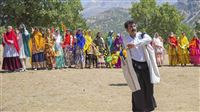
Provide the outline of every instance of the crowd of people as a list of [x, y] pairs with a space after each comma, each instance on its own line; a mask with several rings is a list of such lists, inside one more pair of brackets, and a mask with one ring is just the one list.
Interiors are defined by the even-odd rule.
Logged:
[[33, 70], [53, 69], [72, 68], [82, 68], [80, 69], [87, 68], [121, 68], [121, 63], [119, 53], [122, 48], [122, 39], [121, 34], [117, 34], [116, 37], [113, 37], [114, 32], [112, 31], [109, 32], [106, 42], [103, 37], [101, 32], [98, 32], [95, 38], [93, 39], [91, 34], [91, 30], [84, 31], [80, 28], [75, 31], [68, 29], [65, 30], [64, 34], [60, 33], [60, 29], [49, 28], [45, 29], [36, 27], [29, 33], [24, 24], [22, 24], [17, 28], [15, 29], [11, 26], [6, 27], [7, 31], [2, 35], [3, 53], [3, 62], [2, 69], [8, 71], [26, 71], [27, 69], [26, 65], [29, 61]]
[[[45, 28], [47, 29], [34, 27], [30, 33], [22, 23], [18, 28], [14, 29], [12, 26], [8, 26], [6, 32], [2, 35], [3, 53], [3, 62], [2, 69], [8, 71], [26, 71], [27, 69], [26, 64], [30, 62], [31, 66], [33, 70], [53, 69], [72, 68], [81, 68], [79, 69], [88, 68], [121, 68], [121, 59], [120, 54], [124, 47], [122, 34], [118, 33], [115, 37], [113, 31], [111, 30], [106, 38], [103, 38], [101, 32], [97, 32], [96, 37], [92, 37], [91, 30], [84, 31], [80, 28], [74, 31], [67, 29], [61, 34], [59, 29], [49, 28]], [[181, 36], [177, 38], [172, 32], [168, 39], [168, 45], [169, 65], [176, 66], [174, 65], [180, 64], [183, 66], [190, 63], [196, 65], [200, 64], [200, 41], [195, 34], [189, 43], [184, 31]], [[156, 32], [151, 44], [154, 49], [158, 66], [163, 66], [164, 54], [165, 49], [163, 44], [164, 42], [163, 38]]]
[[168, 51], [169, 61], [169, 65], [174, 66], [178, 65], [179, 63], [182, 66], [186, 66], [188, 64], [194, 64], [192, 65], [196, 66], [200, 64], [200, 39], [198, 38], [196, 33], [195, 32], [191, 40], [189, 41], [187, 37], [185, 32], [182, 32], [182, 33], [178, 38], [172, 31], [170, 35], [168, 38], [168, 44], [169, 42]]

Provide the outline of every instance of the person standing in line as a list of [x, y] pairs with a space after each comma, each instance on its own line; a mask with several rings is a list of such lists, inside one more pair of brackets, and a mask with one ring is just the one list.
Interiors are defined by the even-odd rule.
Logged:
[[93, 41], [91, 35], [91, 30], [89, 30], [85, 32], [85, 37], [84, 35], [85, 39], [85, 42], [86, 40], [84, 47], [84, 51], [86, 55], [86, 62], [85, 60], [86, 64], [87, 69], [88, 68], [92, 68], [92, 63], [93, 53], [94, 55], [92, 45], [93, 44], [92, 41]]
[[55, 46], [56, 60], [56, 69], [61, 69], [65, 66], [64, 55], [62, 47], [63, 42], [62, 37], [58, 29], [56, 29], [54, 36], [53, 34], [55, 41]]
[[159, 67], [162, 66], [163, 62], [163, 57], [164, 51], [163, 40], [161, 36], [160, 37], [158, 33], [155, 33], [153, 40], [152, 44], [153, 42], [153, 47], [155, 51], [156, 58], [157, 64]]
[[75, 46], [75, 60], [76, 68], [80, 68], [83, 69], [84, 67], [85, 58], [84, 55], [84, 50], [83, 52], [85, 43], [85, 38], [84, 37], [81, 29], [78, 29], [77, 33], [76, 31]]
[[68, 29], [67, 28], [66, 33], [64, 40], [63, 48], [64, 52], [65, 62], [66, 67], [72, 67], [73, 64], [74, 66], [74, 55], [73, 51], [74, 47], [74, 42], [75, 40], [73, 35], [72, 34], [70, 29]]
[[52, 34], [50, 29], [47, 29], [44, 36], [45, 40], [45, 47], [44, 54], [45, 52], [46, 65], [47, 69], [51, 69], [50, 70], [54, 68], [55, 56], [55, 49], [54, 51], [55, 43], [55, 39], [53, 38], [53, 34]]
[[[117, 54], [117, 52], [120, 52], [122, 47], [123, 41], [121, 36], [120, 33], [118, 33], [114, 41], [114, 46], [115, 54]], [[116, 68], [121, 68], [121, 59], [118, 55], [117, 58], [118, 56], [117, 61], [117, 63], [115, 65]]]
[[173, 32], [171, 32], [171, 34], [168, 38], [168, 45], [169, 43], [168, 50], [169, 64], [171, 66], [176, 66], [178, 61], [177, 53], [177, 49], [178, 43], [177, 39]]
[[182, 32], [182, 35], [179, 37], [178, 42], [178, 54], [179, 62], [181, 65], [182, 66], [186, 66], [186, 64], [189, 64], [189, 51], [188, 50], [189, 46], [189, 42], [186, 36], [185, 32]]
[[32, 66], [32, 69], [36, 70], [43, 69], [44, 69], [44, 60], [45, 62], [44, 51], [45, 43], [44, 43], [45, 41], [43, 37], [42, 38], [42, 34], [38, 28], [35, 28], [31, 37], [30, 44], [31, 58], [32, 64], [31, 62]]
[[196, 66], [200, 64], [200, 40], [197, 36], [197, 34], [194, 34], [194, 35], [189, 44], [190, 58], [191, 65], [192, 63], [195, 67]]
[[100, 32], [98, 32], [95, 39], [93, 41], [96, 47], [96, 52], [95, 50], [97, 58], [97, 64], [98, 62], [97, 67], [98, 68], [104, 68], [105, 66], [104, 52], [105, 48], [105, 44], [104, 40], [102, 36], [102, 33]]
[[17, 36], [12, 26], [8, 26], [7, 28], [7, 32], [3, 34], [3, 38], [2, 42], [3, 46], [3, 62], [2, 69], [10, 72], [10, 71], [12, 72], [17, 71], [21, 71], [19, 70], [23, 67], [22, 66], [19, 56], [20, 50], [20, 48], [18, 44]]
[[22, 71], [27, 71], [26, 66], [26, 59], [30, 57], [30, 49], [29, 47], [30, 35], [26, 29], [25, 25], [23, 24], [22, 23], [19, 27], [19, 29], [16, 29], [16, 31], [18, 38], [18, 43], [20, 48], [20, 52], [19, 55], [22, 65], [23, 66]]

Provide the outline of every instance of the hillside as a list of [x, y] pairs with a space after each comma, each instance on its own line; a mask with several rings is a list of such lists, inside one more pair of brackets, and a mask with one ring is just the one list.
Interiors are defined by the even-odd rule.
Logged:
[[[96, 8], [95, 5], [95, 3], [91, 3], [89, 4], [91, 5], [87, 4], [92, 7], [87, 7], [85, 10], [85, 14], [89, 14], [84, 16], [87, 16], [87, 23], [91, 29], [97, 29], [104, 32], [107, 32], [111, 30], [118, 32], [124, 31], [123, 24], [125, 21], [131, 19], [131, 18], [130, 14], [129, 16], [128, 5], [125, 5], [128, 7], [124, 8], [122, 6], [126, 3], [122, 2], [120, 3], [122, 4], [120, 7], [117, 1], [116, 4], [106, 3], [101, 0], [102, 1], [100, 5], [96, 4]], [[200, 0], [177, 0], [177, 2], [171, 2], [171, 4], [172, 4], [185, 16], [185, 20], [184, 18], [183, 23], [185, 23], [191, 26], [195, 26], [195, 22], [199, 21], [200, 23]], [[121, 8], [117, 8], [117, 6], [119, 7]], [[133, 2], [135, 0], [131, 1]], [[160, 0], [160, 4], [161, 2], [161, 0]], [[116, 5], [116, 7], [113, 6]], [[100, 7], [102, 8], [99, 8]]]
[[195, 22], [199, 21], [200, 19], [200, 0], [178, 0], [176, 4], [175, 5], [180, 12], [181, 10], [181, 13], [185, 16], [185, 20], [184, 18], [183, 22], [191, 26], [194, 26]]
[[109, 32], [107, 31], [113, 30], [117, 32], [125, 31], [124, 30], [123, 25], [125, 21], [131, 19], [131, 17], [128, 12], [128, 9], [120, 8], [112, 8], [112, 9], [105, 11], [101, 13], [96, 16], [91, 17], [87, 19], [87, 23], [90, 27], [92, 29], [97, 29], [104, 32]]

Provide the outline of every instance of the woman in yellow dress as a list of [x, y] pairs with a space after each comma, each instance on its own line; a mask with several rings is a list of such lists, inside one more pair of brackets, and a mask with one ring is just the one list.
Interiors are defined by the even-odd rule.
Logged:
[[93, 47], [92, 49], [93, 43], [93, 41], [91, 35], [91, 30], [87, 30], [89, 31], [86, 31], [84, 36], [85, 38], [84, 52], [86, 55], [86, 63], [85, 61], [86, 65], [87, 68], [92, 68], [92, 60], [94, 52], [93, 54]]
[[181, 65], [182, 66], [186, 66], [186, 64], [189, 64], [189, 51], [188, 50], [189, 46], [189, 42], [185, 34], [185, 32], [182, 32], [182, 35], [179, 37], [178, 42], [178, 54], [179, 62]]
[[35, 28], [33, 33], [31, 37], [30, 44], [31, 58], [32, 56], [31, 60], [32, 60], [31, 64], [32, 62], [32, 67], [34, 70], [43, 69], [44, 69], [44, 64], [45, 58], [44, 53], [45, 43], [45, 39], [43, 38], [41, 33], [38, 28]]
[[170, 67], [171, 65], [174, 66], [177, 64], [177, 40], [174, 34], [173, 35], [173, 31], [170, 36], [168, 38], [168, 42], [169, 44], [168, 49], [169, 63]]

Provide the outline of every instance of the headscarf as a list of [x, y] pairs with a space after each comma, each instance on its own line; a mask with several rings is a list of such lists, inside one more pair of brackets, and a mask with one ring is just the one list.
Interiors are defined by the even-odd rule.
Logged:
[[89, 51], [90, 51], [90, 47], [92, 43], [92, 39], [90, 35], [89, 36], [89, 31], [87, 31], [84, 37], [85, 37], [85, 40], [84, 51], [88, 50]]
[[77, 41], [76, 45], [80, 47], [82, 50], [84, 48], [85, 40], [85, 38], [84, 38], [82, 33], [78, 34], [77, 32], [76, 37]]
[[195, 35], [190, 42], [189, 45], [190, 48], [197, 48], [198, 46], [198, 37], [197, 39]]
[[31, 52], [33, 48], [32, 49], [33, 46], [33, 42], [35, 45], [35, 50], [38, 52], [44, 49], [45, 45], [45, 40], [42, 36], [42, 34], [38, 31], [34, 31], [33, 35], [30, 41], [30, 46]]
[[62, 37], [59, 32], [60, 31], [56, 30], [57, 33], [54, 38], [55, 38], [55, 43], [56, 51], [61, 49], [63, 47], [61, 45], [62, 41]]
[[175, 44], [174, 48], [175, 47], [178, 45], [176, 37], [171, 35], [169, 38], [169, 42]]
[[189, 47], [189, 42], [186, 36], [185, 35], [181, 35], [179, 41], [179, 42], [182, 47], [186, 46], [184, 47]]
[[112, 36], [113, 32], [111, 30], [108, 35], [108, 37], [107, 41], [109, 50], [112, 51], [113, 45], [113, 37]]
[[[68, 34], [66, 33], [63, 45], [63, 49], [64, 48], [68, 45], [72, 45], [73, 47], [74, 43], [74, 39], [72, 35], [71, 36], [71, 32]], [[71, 39], [72, 37], [72, 41]]]
[[14, 29], [12, 29], [12, 31], [6, 33], [5, 32], [3, 37], [5, 42], [5, 44], [3, 41], [3, 45], [7, 44], [10, 45], [12, 44], [10, 41], [13, 41], [13, 44], [15, 48], [18, 53], [19, 53], [20, 49], [18, 43], [17, 37], [14, 31]]

